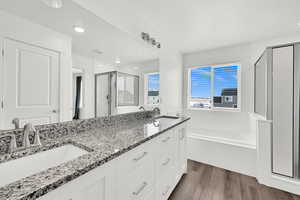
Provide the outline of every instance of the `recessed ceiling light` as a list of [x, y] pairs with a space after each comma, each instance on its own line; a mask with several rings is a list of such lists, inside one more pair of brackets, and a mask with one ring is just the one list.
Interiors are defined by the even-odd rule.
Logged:
[[116, 64], [120, 64], [121, 62], [118, 58], [115, 62]]
[[76, 26], [73, 26], [74, 31], [78, 33], [84, 33], [85, 31], [85, 29], [83, 27], [75, 25]]
[[299, 21], [298, 26], [300, 26], [300, 22]]
[[62, 7], [63, 5], [63, 4], [62, 0], [42, 0], [47, 6], [53, 8], [57, 8], [57, 9]]

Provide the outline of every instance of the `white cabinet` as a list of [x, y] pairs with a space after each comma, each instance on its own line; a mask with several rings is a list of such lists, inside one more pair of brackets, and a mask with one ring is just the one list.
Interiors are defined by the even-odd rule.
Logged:
[[116, 178], [116, 195], [118, 200], [135, 200], [144, 199], [153, 191], [154, 185], [154, 147], [151, 142], [149, 143], [145, 143], [123, 155], [117, 159]]
[[186, 154], [186, 141], [185, 124], [175, 127], [155, 138], [133, 149], [114, 160], [109, 162], [62, 186], [38, 199], [40, 200], [127, 200], [167, 200], [173, 190], [183, 174], [186, 172], [187, 161]]
[[86, 174], [79, 177], [63, 185], [41, 197], [37, 200], [97, 200], [115, 200], [114, 195], [114, 187], [113, 183], [114, 177], [114, 163], [108, 163], [91, 171]]
[[177, 156], [178, 154], [178, 172], [180, 176], [184, 173], [186, 173], [187, 169], [187, 149], [186, 130], [185, 126], [180, 126], [177, 131], [178, 131], [178, 151]]
[[161, 136], [158, 140], [156, 150], [157, 148], [156, 163], [156, 200], [164, 200], [168, 199], [168, 198], [180, 179], [182, 175], [186, 172], [187, 162], [186, 151], [186, 147], [185, 124], [184, 124], [172, 129], [166, 133]]

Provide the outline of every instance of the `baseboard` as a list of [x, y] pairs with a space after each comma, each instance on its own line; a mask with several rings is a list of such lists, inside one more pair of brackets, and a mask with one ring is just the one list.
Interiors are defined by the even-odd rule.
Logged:
[[250, 176], [256, 177], [256, 150], [255, 146], [244, 145], [237, 143], [221, 140], [219, 142], [217, 138], [202, 137], [198, 137], [194, 135], [189, 135], [188, 138], [187, 143], [188, 159], [222, 168]]

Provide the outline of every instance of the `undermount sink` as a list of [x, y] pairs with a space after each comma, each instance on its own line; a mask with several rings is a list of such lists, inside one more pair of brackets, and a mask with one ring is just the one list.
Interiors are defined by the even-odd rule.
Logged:
[[0, 164], [0, 187], [19, 180], [21, 179], [40, 172], [52, 167], [54, 167], [88, 153], [88, 152], [82, 149], [70, 144], [59, 147], [42, 152], [41, 152], [28, 156]]

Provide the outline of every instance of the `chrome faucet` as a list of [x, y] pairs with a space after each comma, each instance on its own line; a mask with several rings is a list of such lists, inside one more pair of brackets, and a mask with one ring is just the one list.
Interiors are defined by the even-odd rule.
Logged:
[[155, 107], [153, 110], [154, 112], [160, 114], [160, 108], [159, 107]]
[[142, 106], [140, 106], [139, 109], [140, 110], [146, 111], [146, 109]]
[[16, 138], [14, 134], [8, 134], [4, 135], [1, 135], [0, 138], [9, 137], [10, 137], [11, 141], [10, 139], [10, 143], [8, 151], [10, 153], [14, 153], [12, 152], [16, 151], [17, 147]]
[[[10, 137], [10, 142], [8, 150], [8, 153], [12, 153], [19, 150], [23, 150], [32, 146], [42, 146], [40, 139], [39, 132], [39, 131], [35, 129], [35, 128], [31, 123], [27, 123], [24, 127], [24, 132], [22, 145], [21, 147], [17, 147], [16, 137], [15, 134], [8, 134], [0, 135], [0, 138]], [[34, 141], [33, 145], [30, 144], [29, 135], [32, 131], [34, 134]]]
[[29, 138], [29, 135], [32, 131], [34, 134], [34, 144], [32, 145], [36, 146], [40, 146], [42, 145], [40, 141], [39, 131], [36, 130], [34, 126], [30, 123], [26, 123], [28, 124], [25, 124], [24, 128], [23, 143], [23, 148], [27, 148], [31, 146]]

